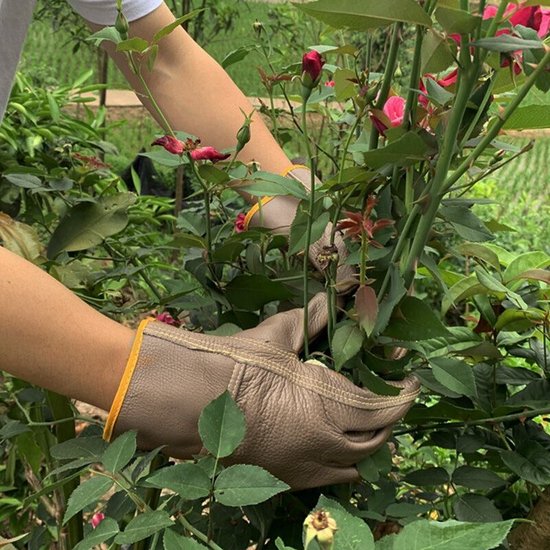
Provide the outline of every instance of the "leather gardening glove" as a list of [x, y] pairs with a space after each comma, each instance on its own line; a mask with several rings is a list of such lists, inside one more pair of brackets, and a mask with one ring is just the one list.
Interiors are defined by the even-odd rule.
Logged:
[[[264, 197], [259, 204], [254, 205], [245, 217], [244, 228], [253, 227], [261, 225], [272, 230], [274, 233], [288, 235], [290, 227], [295, 217], [299, 202], [297, 198], [289, 196], [277, 196], [275, 197]], [[334, 242], [338, 258], [338, 265], [336, 275], [336, 289], [338, 293], [346, 293], [358, 285], [355, 269], [350, 265], [344, 264], [348, 256], [346, 247], [340, 233], [336, 233]], [[321, 238], [310, 246], [309, 253], [309, 259], [317, 271], [323, 273], [327, 265], [326, 257], [330, 255], [329, 243], [333, 225], [329, 223]], [[293, 165], [280, 175], [299, 181], [308, 191], [311, 186], [311, 173], [308, 167], [301, 165]], [[315, 186], [320, 186], [321, 182], [315, 177]]]
[[[296, 489], [350, 481], [359, 477], [354, 464], [380, 447], [390, 434], [393, 425], [409, 408], [418, 393], [418, 382], [413, 377], [394, 384], [403, 389], [397, 397], [383, 397], [357, 387], [343, 376], [315, 362], [301, 362], [296, 355], [303, 343], [303, 309], [295, 309], [271, 317], [257, 327], [230, 337], [207, 335], [185, 331], [153, 320], [145, 321], [140, 325], [128, 364], [107, 420], [104, 437], [109, 440], [112, 436], [136, 428], [140, 449], [150, 449], [167, 444], [166, 454], [178, 458], [190, 458], [200, 453], [202, 446], [197, 427], [199, 415], [204, 407], [227, 389], [244, 413], [246, 421], [245, 439], [226, 463], [247, 463], [261, 466]], [[309, 336], [313, 337], [325, 327], [327, 314], [325, 294], [318, 294], [309, 304]]]

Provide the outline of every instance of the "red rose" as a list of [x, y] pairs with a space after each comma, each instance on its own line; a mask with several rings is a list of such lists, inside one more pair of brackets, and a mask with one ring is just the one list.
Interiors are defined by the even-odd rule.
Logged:
[[172, 317], [170, 313], [166, 312], [163, 312], [163, 313], [156, 315], [156, 320], [163, 323], [173, 326], [179, 327], [180, 326], [180, 322]]
[[93, 515], [90, 521], [90, 525], [91, 524], [93, 529], [97, 528], [101, 522], [105, 519], [105, 515], [103, 513], [99, 512]]
[[170, 135], [166, 135], [159, 138], [152, 143], [152, 145], [159, 145], [165, 148], [169, 152], [173, 154], [181, 155], [186, 149], [185, 144], [176, 138]]
[[192, 151], [190, 153], [191, 158], [196, 161], [205, 160], [209, 160], [215, 162], [226, 159], [231, 155], [228, 153], [221, 153], [211, 146], [208, 146], [195, 149]]

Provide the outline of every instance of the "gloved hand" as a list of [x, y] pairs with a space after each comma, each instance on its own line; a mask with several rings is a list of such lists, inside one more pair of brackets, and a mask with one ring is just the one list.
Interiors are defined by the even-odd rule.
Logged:
[[[245, 229], [249, 227], [261, 226], [271, 229], [273, 233], [288, 235], [292, 223], [295, 217], [299, 202], [297, 198], [289, 196], [277, 196], [275, 197], [266, 197], [261, 200], [261, 213], [259, 204], [253, 206], [246, 216], [244, 223]], [[338, 257], [338, 263], [336, 277], [336, 289], [338, 293], [345, 293], [357, 286], [358, 282], [354, 268], [344, 263], [348, 256], [345, 244], [340, 233], [336, 233], [334, 243]], [[320, 239], [311, 245], [309, 252], [309, 258], [312, 264], [319, 272], [323, 273], [326, 267], [325, 257], [330, 255], [331, 251], [329, 247], [333, 224], [329, 223]], [[301, 165], [293, 165], [282, 175], [293, 179], [301, 183], [308, 191], [311, 186], [311, 173], [308, 167]], [[320, 186], [321, 182], [315, 177], [315, 186]]]
[[[380, 447], [390, 434], [393, 424], [404, 415], [418, 394], [418, 382], [413, 377], [394, 384], [403, 389], [397, 397], [383, 397], [357, 387], [343, 376], [315, 362], [301, 362], [297, 356], [303, 341], [303, 309], [296, 309], [270, 317], [257, 327], [228, 338], [189, 332], [155, 321], [143, 322], [138, 332], [127, 368], [110, 411], [105, 430], [105, 438], [133, 429], [138, 430], [138, 445], [144, 450], [167, 444], [166, 454], [178, 458], [189, 458], [200, 453], [202, 447], [197, 425], [200, 413], [207, 404], [228, 389], [246, 417], [246, 438], [225, 463], [247, 463], [261, 466], [296, 489], [350, 481], [359, 477], [354, 464]], [[319, 293], [309, 304], [309, 338], [313, 337], [324, 328], [327, 319], [326, 296]]]

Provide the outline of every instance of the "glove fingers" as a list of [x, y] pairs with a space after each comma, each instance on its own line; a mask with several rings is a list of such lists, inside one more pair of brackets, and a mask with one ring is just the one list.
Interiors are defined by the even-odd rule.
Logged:
[[[269, 318], [257, 327], [243, 332], [242, 335], [246, 337], [268, 342], [274, 343], [298, 353], [300, 352], [303, 346], [304, 336], [304, 309], [298, 308], [278, 314]], [[320, 292], [309, 302], [308, 309], [308, 338], [312, 339], [318, 335], [326, 326], [328, 321], [328, 314], [326, 294]]]

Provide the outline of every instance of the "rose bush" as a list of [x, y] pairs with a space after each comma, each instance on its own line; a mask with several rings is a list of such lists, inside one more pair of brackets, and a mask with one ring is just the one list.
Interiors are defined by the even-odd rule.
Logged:
[[[358, 1], [319, 0], [296, 7], [334, 28], [363, 32], [365, 52], [369, 53], [374, 29], [384, 28], [392, 35], [383, 73], [370, 71], [369, 57], [327, 30], [325, 41], [288, 65], [260, 74], [273, 95], [278, 89], [289, 101], [287, 114], [272, 112], [275, 136], [284, 117], [295, 127], [294, 145], [323, 183], [309, 192], [298, 182], [239, 162], [238, 153], [255, 129], [246, 116], [232, 151], [216, 151], [182, 132], [167, 131], [146, 155], [161, 164], [187, 171], [194, 188], [177, 220], [168, 211], [168, 201], [130, 196], [107, 167], [85, 161], [101, 146], [92, 121], [86, 125], [60, 113], [59, 135], [47, 135], [47, 122], [26, 117], [16, 92], [3, 132], [9, 144], [0, 157], [4, 217], [0, 217], [0, 240], [25, 253], [101, 310], [126, 318], [155, 310], [164, 322], [185, 324], [218, 334], [233, 334], [290, 305], [301, 305], [323, 287], [330, 296], [331, 322], [326, 336], [309, 347], [307, 354], [381, 396], [392, 399], [399, 390], [385, 382], [413, 372], [423, 384], [423, 393], [387, 446], [357, 465], [363, 482], [293, 494], [283, 493], [278, 482], [258, 471], [254, 473], [220, 468], [216, 452], [185, 464], [166, 463], [159, 450], [137, 454], [135, 434], [128, 432], [106, 446], [93, 422], [76, 439], [64, 420], [72, 413], [64, 402], [9, 379], [6, 392], [7, 412], [1, 432], [8, 465], [3, 481], [8, 488], [21, 475], [33, 489], [4, 502], [7, 533], [31, 532], [19, 545], [43, 549], [53, 540], [79, 550], [103, 543], [138, 548], [299, 548], [416, 549], [443, 546], [478, 549], [503, 548], [514, 518], [545, 514], [546, 498], [536, 499], [550, 483], [550, 439], [544, 427], [549, 410], [549, 255], [535, 250], [517, 255], [494, 244], [494, 233], [504, 229], [498, 220], [481, 220], [474, 212], [470, 188], [530, 148], [508, 142], [504, 131], [549, 126], [547, 106], [521, 104], [533, 88], [550, 90], [547, 7], [532, 3], [508, 4], [399, 0], [386, 4]], [[256, 196], [292, 196], [301, 202], [288, 237], [245, 225], [245, 209], [234, 189]], [[94, 41], [113, 40], [134, 60], [146, 61], [155, 44], [135, 44], [114, 28], [95, 35]], [[224, 424], [228, 433], [244, 431], [240, 414], [225, 417], [228, 404], [218, 400], [209, 405], [205, 430]], [[416, 38], [412, 62], [404, 68], [408, 85], [396, 85], [403, 27], [413, 27]], [[336, 268], [340, 261], [356, 267], [358, 286], [344, 297], [336, 297]], [[308, 246], [323, 236], [330, 221], [333, 227], [327, 247], [318, 254], [323, 276], [307, 266]], [[523, 524], [508, 537], [515, 548], [537, 548], [532, 524]], [[25, 139], [17, 132], [14, 117], [41, 138]], [[160, 224], [175, 222], [175, 234], [160, 233]], [[338, 234], [344, 237], [346, 255], [333, 246]], [[79, 124], [85, 125], [86, 139], [73, 139]], [[99, 221], [106, 209], [112, 216], [107, 230]], [[304, 437], [324, 426], [304, 426]], [[330, 139], [321, 137], [330, 120]], [[47, 428], [56, 425], [56, 440]]]

